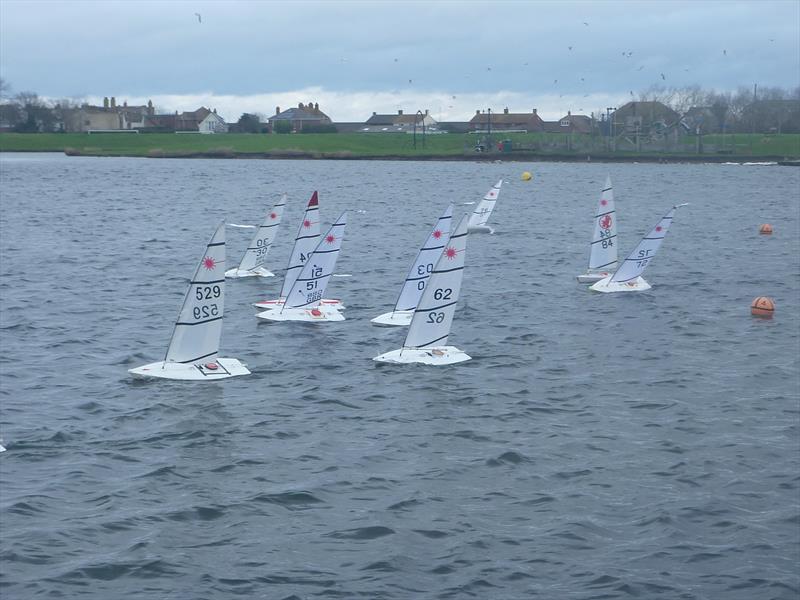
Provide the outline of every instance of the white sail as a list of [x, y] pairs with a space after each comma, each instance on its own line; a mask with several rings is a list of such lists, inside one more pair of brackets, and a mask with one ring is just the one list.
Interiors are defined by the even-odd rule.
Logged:
[[319, 240], [320, 231], [318, 203], [318, 192], [314, 191], [299, 227], [295, 242], [289, 261], [280, 295], [283, 299], [288, 295], [303, 267], [307, 259], [313, 251]]
[[499, 195], [502, 182], [501, 178], [486, 194], [479, 204], [475, 208], [469, 219], [468, 228], [487, 227], [487, 222], [494, 208]]
[[335, 268], [339, 253], [346, 225], [346, 210], [340, 216], [321, 239], [304, 264], [285, 300], [284, 308], [316, 307], [320, 305], [328, 282]]
[[393, 311], [410, 311], [415, 309], [423, 293], [427, 281], [432, 273], [435, 263], [448, 240], [452, 218], [453, 205], [450, 204], [436, 223], [419, 252], [408, 273]]
[[220, 342], [224, 305], [225, 279], [225, 224], [221, 223], [207, 246], [205, 253], [192, 278], [179, 315], [174, 330], [165, 358], [166, 364], [171, 362], [198, 365], [202, 363], [212, 363], [216, 360]]
[[609, 283], [623, 283], [633, 280], [642, 275], [645, 269], [658, 250], [671, 224], [677, 208], [687, 205], [683, 204], [673, 207], [640, 242], [609, 279]]
[[610, 177], [607, 176], [598, 204], [594, 221], [594, 225], [588, 269], [589, 272], [605, 271], [610, 272], [617, 268], [618, 255], [617, 248], [617, 230], [614, 197]]
[[466, 252], [467, 232], [469, 216], [465, 215], [460, 221], [438, 259], [413, 315], [407, 336], [403, 348], [429, 348], [446, 345], [460, 291]]
[[238, 269], [241, 271], [252, 271], [263, 265], [276, 236], [282, 217], [284, 210], [286, 198], [286, 193], [281, 199], [266, 216], [263, 222], [257, 230], [241, 260]]

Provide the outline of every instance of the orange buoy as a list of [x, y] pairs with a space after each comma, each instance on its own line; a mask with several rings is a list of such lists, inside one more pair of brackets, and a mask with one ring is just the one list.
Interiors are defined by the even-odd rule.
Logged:
[[762, 224], [759, 229], [759, 233], [762, 234], [768, 235], [773, 233], [773, 229], [771, 225], [769, 224]]
[[756, 297], [751, 304], [751, 314], [754, 316], [764, 318], [772, 318], [774, 313], [774, 301], [768, 297]]

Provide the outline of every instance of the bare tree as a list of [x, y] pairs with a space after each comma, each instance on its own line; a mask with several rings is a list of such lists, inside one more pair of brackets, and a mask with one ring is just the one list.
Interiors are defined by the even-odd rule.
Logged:
[[9, 98], [12, 90], [11, 85], [7, 81], [0, 77], [0, 104], [5, 99]]

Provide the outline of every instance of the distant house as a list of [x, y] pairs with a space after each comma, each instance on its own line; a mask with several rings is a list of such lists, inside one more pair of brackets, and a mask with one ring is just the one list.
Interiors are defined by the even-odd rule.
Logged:
[[198, 125], [199, 132], [203, 134], [224, 133], [228, 132], [228, 124], [216, 113], [216, 109], [215, 109], [207, 115]]
[[635, 134], [648, 134], [662, 132], [676, 125], [680, 121], [680, 116], [677, 112], [660, 102], [654, 101], [634, 102], [623, 105], [612, 114], [612, 120], [616, 133]]
[[471, 132], [503, 131], [532, 132], [544, 131], [543, 120], [539, 117], [535, 108], [529, 113], [511, 113], [507, 107], [500, 113], [496, 113], [489, 110], [482, 112], [476, 109], [476, 113], [469, 122]]
[[147, 105], [129, 107], [126, 100], [122, 105], [117, 105], [115, 97], [104, 97], [103, 106], [97, 106], [85, 104], [77, 108], [65, 108], [61, 109], [64, 131], [72, 132], [131, 130], [145, 127], [147, 119], [153, 116], [154, 112], [152, 101], [148, 101]]
[[592, 132], [594, 127], [594, 122], [591, 117], [584, 115], [573, 115], [569, 110], [567, 114], [556, 121], [551, 122], [543, 121], [543, 131], [550, 133], [573, 133], [588, 134]]
[[276, 126], [280, 127], [279, 123], [288, 123], [291, 131], [297, 132], [316, 127], [333, 125], [331, 119], [319, 109], [318, 103], [304, 105], [303, 103], [299, 103], [297, 107], [282, 111], [276, 106], [276, 114], [269, 118], [270, 129], [274, 132]]
[[405, 114], [403, 110], [398, 110], [397, 114], [380, 114], [373, 112], [371, 117], [364, 123], [361, 129], [362, 132], [413, 132], [416, 125], [417, 130], [424, 127], [431, 132], [438, 131], [437, 122], [429, 113], [429, 109], [425, 109], [424, 114], [420, 112]]
[[216, 113], [216, 109], [211, 110], [205, 107], [201, 107], [193, 111], [185, 111], [181, 113], [154, 115], [148, 118], [147, 127], [182, 133], [196, 132], [201, 133], [220, 133], [227, 132], [228, 128], [223, 118]]

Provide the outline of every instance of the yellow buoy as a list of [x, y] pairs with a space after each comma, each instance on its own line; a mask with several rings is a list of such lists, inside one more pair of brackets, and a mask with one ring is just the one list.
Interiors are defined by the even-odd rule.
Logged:
[[530, 172], [525, 171], [525, 172], [522, 173], [521, 178], [524, 181], [528, 181], [532, 179], [532, 176]]
[[751, 304], [751, 314], [754, 316], [764, 318], [772, 318], [774, 313], [774, 301], [768, 297], [756, 297]]
[[762, 234], [769, 235], [773, 233], [773, 229], [771, 225], [769, 224], [762, 224], [759, 229], [759, 233]]

